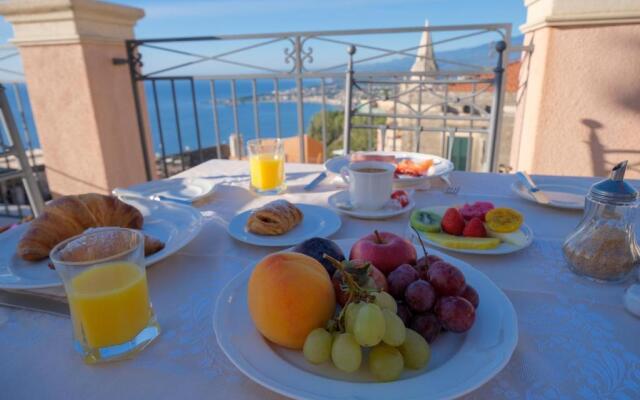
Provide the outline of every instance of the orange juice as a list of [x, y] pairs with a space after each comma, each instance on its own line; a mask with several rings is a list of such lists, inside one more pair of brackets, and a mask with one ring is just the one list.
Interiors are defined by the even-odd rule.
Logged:
[[249, 157], [250, 167], [251, 185], [258, 190], [269, 190], [278, 188], [282, 185], [284, 178], [284, 162], [283, 158], [272, 154], [256, 154]]
[[90, 268], [74, 277], [71, 281], [68, 296], [76, 330], [81, 330], [86, 342], [90, 347], [97, 348], [121, 344], [133, 339], [148, 324], [151, 314], [146, 277], [139, 267], [132, 263], [123, 261], [100, 265]]

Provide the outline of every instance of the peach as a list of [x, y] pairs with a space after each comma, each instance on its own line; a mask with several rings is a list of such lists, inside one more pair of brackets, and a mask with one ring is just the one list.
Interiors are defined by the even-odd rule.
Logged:
[[323, 327], [334, 314], [336, 302], [331, 280], [326, 270], [317, 260], [299, 253], [275, 253], [264, 258], [256, 265], [249, 280], [248, 289], [248, 305], [250, 314], [257, 329], [267, 339], [279, 345], [294, 349], [301, 349], [309, 332], [318, 327]]

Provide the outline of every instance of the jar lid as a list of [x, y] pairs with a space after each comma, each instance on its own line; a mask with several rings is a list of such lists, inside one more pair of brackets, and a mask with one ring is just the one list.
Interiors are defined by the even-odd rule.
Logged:
[[590, 190], [591, 197], [598, 201], [620, 203], [633, 203], [638, 197], [638, 191], [624, 180], [624, 175], [626, 171], [627, 161], [623, 161], [616, 165], [612, 170], [609, 179], [601, 181], [593, 185]]

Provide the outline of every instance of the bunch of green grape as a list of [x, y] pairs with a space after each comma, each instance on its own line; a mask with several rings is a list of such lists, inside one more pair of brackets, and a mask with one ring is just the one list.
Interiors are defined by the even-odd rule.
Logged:
[[353, 372], [359, 369], [363, 360], [363, 348], [368, 348], [368, 367], [373, 376], [380, 381], [392, 381], [399, 378], [404, 368], [421, 369], [427, 365], [430, 359], [430, 348], [426, 340], [418, 333], [406, 327], [397, 314], [397, 306], [393, 297], [386, 292], [375, 292], [373, 302], [348, 303], [342, 313], [344, 320], [343, 328], [332, 333], [323, 328], [318, 328], [310, 332], [305, 341], [303, 351], [305, 359], [311, 363], [318, 364], [331, 360], [338, 369], [347, 372]]

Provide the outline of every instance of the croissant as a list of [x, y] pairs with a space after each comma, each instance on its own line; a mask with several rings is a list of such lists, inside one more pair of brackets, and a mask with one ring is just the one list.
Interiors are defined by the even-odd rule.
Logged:
[[297, 207], [285, 200], [277, 200], [264, 206], [254, 210], [248, 218], [246, 227], [248, 231], [261, 235], [280, 235], [289, 231], [301, 222], [303, 218], [303, 213]]
[[55, 245], [69, 238], [82, 233], [89, 228], [112, 226], [136, 229], [141, 229], [143, 224], [143, 217], [139, 210], [112, 196], [91, 193], [89, 194], [65, 196], [54, 200], [46, 205], [41, 215], [33, 220], [18, 244], [17, 254], [22, 258], [29, 261], [36, 261], [46, 258]]

